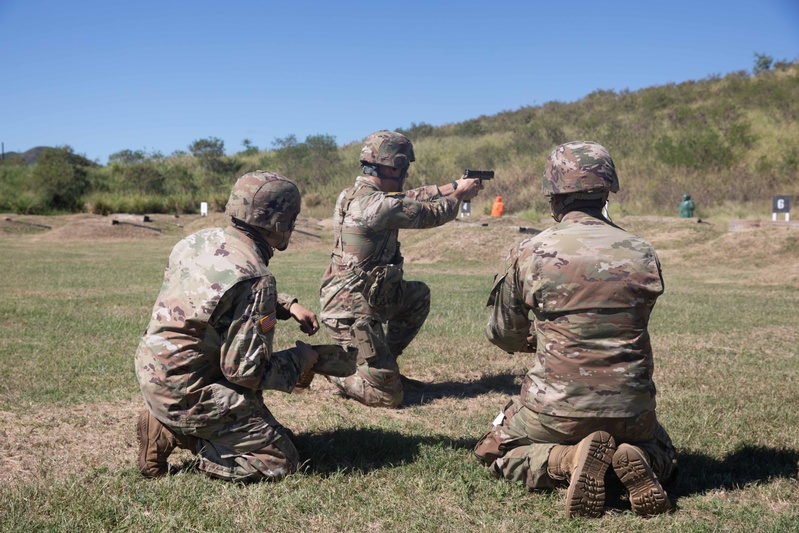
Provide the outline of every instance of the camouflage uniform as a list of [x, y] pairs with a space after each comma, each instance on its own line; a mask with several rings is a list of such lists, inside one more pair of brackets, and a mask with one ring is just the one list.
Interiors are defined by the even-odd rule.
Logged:
[[520, 396], [510, 400], [474, 451], [496, 476], [524, 481], [530, 489], [548, 488], [564, 478], [551, 475], [550, 452], [559, 444], [576, 444], [593, 432], [606, 431], [619, 443], [632, 443], [648, 453], [652, 469], [662, 481], [668, 481], [675, 472], [675, 451], [667, 432], [657, 423], [652, 349], [647, 329], [650, 313], [664, 286], [657, 254], [648, 242], [621, 229], [603, 217], [599, 208], [569, 211], [551, 228], [512, 247], [506, 260], [505, 272], [496, 279], [488, 304], [494, 308], [485, 333], [492, 343], [509, 352], [534, 352], [534, 361], [523, 382]]
[[230, 480], [277, 479], [297, 469], [300, 458], [286, 431], [274, 418], [263, 402], [261, 390], [269, 389], [291, 392], [306, 362], [296, 349], [272, 351], [276, 321], [290, 318], [289, 308], [296, 300], [290, 296], [277, 293], [275, 280], [267, 267], [273, 249], [255, 234], [231, 225], [226, 228], [203, 229], [185, 238], [174, 247], [167, 264], [162, 288], [154, 306], [150, 322], [140, 341], [135, 357], [136, 373], [147, 408], [154, 418], [172, 432], [185, 447], [191, 447], [199, 454], [199, 468], [210, 475]]
[[[346, 394], [367, 405], [394, 407], [402, 402], [403, 392], [397, 358], [420, 330], [429, 312], [430, 290], [423, 282], [400, 281], [396, 300], [384, 307], [377, 308], [369, 305], [363, 293], [368, 273], [378, 265], [395, 265], [401, 270], [403, 261], [398, 240], [398, 229], [437, 227], [457, 217], [459, 201], [451, 196], [441, 196], [436, 186], [428, 186], [399, 193], [384, 193], [367, 177], [358, 176], [353, 187], [342, 192], [337, 201], [334, 216], [334, 230], [335, 244], [330, 263], [323, 277], [320, 292], [322, 321], [338, 343], [346, 346], [355, 345], [358, 350], [358, 370], [355, 375], [345, 378], [329, 378]], [[381, 326], [387, 321], [387, 333]]]

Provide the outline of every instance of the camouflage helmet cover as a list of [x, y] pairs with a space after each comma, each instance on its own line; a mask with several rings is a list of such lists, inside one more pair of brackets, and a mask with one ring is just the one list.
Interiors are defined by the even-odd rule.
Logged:
[[415, 161], [413, 146], [410, 140], [402, 134], [393, 131], [381, 130], [370, 135], [365, 139], [363, 147], [360, 154], [360, 162], [363, 164], [378, 164], [396, 168], [403, 168], [408, 166], [411, 162]]
[[289, 231], [293, 230], [296, 218], [301, 209], [301, 195], [296, 185], [290, 180], [275, 173], [258, 170], [244, 174], [239, 178], [232, 188], [230, 197], [226, 206], [225, 214], [242, 221], [253, 226], [272, 231]]
[[543, 194], [549, 196], [561, 194], [598, 192], [605, 191], [616, 192], [620, 189], [614, 163], [607, 150], [600, 144], [589, 141], [574, 141], [558, 146], [549, 154], [543, 178]]

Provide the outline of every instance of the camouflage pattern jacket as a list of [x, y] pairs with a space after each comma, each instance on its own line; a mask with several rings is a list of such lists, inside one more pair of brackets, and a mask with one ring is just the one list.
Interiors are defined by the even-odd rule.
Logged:
[[437, 227], [457, 218], [459, 200], [452, 196], [441, 196], [437, 186], [427, 186], [399, 193], [384, 193], [368, 178], [359, 175], [353, 187], [342, 192], [338, 198], [334, 214], [334, 234], [335, 242], [330, 264], [323, 276], [320, 293], [322, 319], [334, 319], [368, 317], [376, 315], [365, 301], [362, 294], [365, 279], [352, 268], [357, 266], [367, 272], [378, 265], [393, 264], [401, 265], [403, 261], [398, 240], [399, 229]]
[[288, 309], [295, 299], [277, 293], [275, 279], [267, 268], [269, 252], [264, 256], [256, 243], [242, 231], [230, 226], [199, 231], [185, 238], [174, 247], [167, 264], [162, 288], [154, 306], [150, 322], [139, 344], [135, 357], [136, 374], [147, 406], [153, 415], [168, 426], [189, 428], [213, 425], [246, 417], [262, 403], [260, 390], [271, 389], [291, 392], [305, 363], [295, 350], [273, 352], [273, 339], [276, 320], [290, 318]]
[[655, 409], [655, 386], [653, 380], [653, 356], [647, 327], [651, 310], [664, 287], [658, 257], [650, 244], [608, 222], [598, 213], [590, 214], [574, 211], [566, 214], [560, 223], [511, 249], [504, 274], [497, 277], [489, 304], [494, 308], [485, 333], [491, 342], [509, 352], [524, 351], [531, 323], [528, 315], [532, 312], [537, 345], [534, 364], [525, 377], [521, 393], [525, 405], [534, 411], [562, 417], [629, 417]]

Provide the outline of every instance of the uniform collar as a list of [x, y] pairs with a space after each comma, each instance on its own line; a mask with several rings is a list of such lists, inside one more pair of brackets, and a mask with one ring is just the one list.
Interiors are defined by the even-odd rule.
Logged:
[[371, 188], [378, 192], [382, 192], [382, 189], [373, 181], [367, 177], [363, 176], [357, 176], [355, 183], [356, 186], [366, 186]]
[[231, 221], [231, 224], [225, 228], [225, 231], [241, 241], [259, 253], [262, 257], [267, 266], [270, 260], [274, 254], [274, 250], [257, 231], [248, 231], [247, 228], [235, 225]]

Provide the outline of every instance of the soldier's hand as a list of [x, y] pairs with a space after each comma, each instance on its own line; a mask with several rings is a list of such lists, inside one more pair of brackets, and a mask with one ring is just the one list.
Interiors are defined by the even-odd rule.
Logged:
[[477, 196], [480, 190], [484, 189], [482, 181], [478, 179], [462, 177], [456, 180], [458, 187], [453, 191], [453, 195], [461, 201], [468, 201]]
[[297, 302], [294, 302], [289, 309], [291, 315], [300, 325], [300, 330], [310, 336], [316, 333], [320, 327], [316, 315], [314, 313]]
[[305, 365], [300, 373], [301, 375], [312, 370], [313, 366], [317, 363], [319, 356], [317, 352], [308, 344], [301, 341], [296, 341], [296, 347], [301, 357], [305, 358]]

